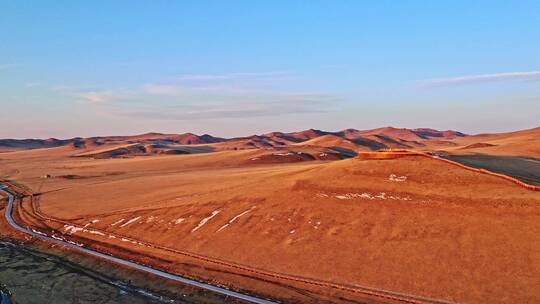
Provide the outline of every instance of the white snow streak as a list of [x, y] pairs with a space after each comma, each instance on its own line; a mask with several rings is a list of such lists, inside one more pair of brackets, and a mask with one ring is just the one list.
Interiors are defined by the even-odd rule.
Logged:
[[214, 210], [211, 215], [207, 217], [200, 221], [200, 222], [197, 227], [196, 227], [191, 231], [193, 232], [197, 230], [206, 224], [207, 222], [221, 212], [219, 211], [221, 210]]
[[369, 193], [349, 193], [337, 195], [334, 195], [334, 197], [339, 199], [346, 200], [356, 199], [358, 198], [362, 199], [377, 200], [375, 199], [384, 200], [388, 200], [386, 199], [395, 200], [409, 201], [412, 199], [409, 197], [403, 197], [392, 195], [388, 195], [384, 192], [380, 192], [378, 195], [374, 195]]
[[407, 178], [407, 176], [398, 176], [395, 174], [391, 174], [388, 179], [389, 181], [398, 182], [404, 182]]
[[234, 217], [226, 224], [216, 231], [217, 232], [218, 232], [227, 227], [239, 218], [244, 215], [251, 211], [256, 207], [254, 206], [251, 207], [251, 208], [239, 214]]
[[121, 219], [116, 222], [110, 225], [113, 226], [114, 226], [124, 221], [126, 219]]
[[70, 234], [70, 235], [79, 231], [82, 231], [83, 229], [84, 228], [79, 228], [74, 226], [68, 225], [70, 226], [64, 226], [65, 231]]
[[293, 152], [290, 152], [286, 153], [274, 153], [274, 155], [281, 156], [287, 156], [294, 155], [294, 154]]
[[229, 226], [229, 224], [226, 224], [224, 225], [215, 232], [218, 232], [225, 228]]
[[44, 236], [46, 236], [48, 235], [40, 231], [33, 229], [32, 230], [33, 232]]
[[142, 217], [140, 216], [135, 218], [134, 218], [128, 221], [120, 226], [119, 225], [120, 229], [122, 227], [124, 227], [140, 219]]
[[232, 218], [229, 222], [229, 224], [231, 224], [237, 219], [242, 216], [246, 214], [255, 208], [256, 207], [253, 207], [239, 214]]

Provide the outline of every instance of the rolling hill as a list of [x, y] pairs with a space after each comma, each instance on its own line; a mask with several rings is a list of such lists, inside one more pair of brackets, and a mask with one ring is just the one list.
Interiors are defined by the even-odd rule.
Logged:
[[[191, 133], [175, 134], [149, 133], [130, 136], [107, 136], [83, 138], [61, 139], [0, 139], [0, 152], [60, 147], [65, 146], [71, 147], [75, 150], [80, 150], [77, 154], [86, 153], [95, 150], [107, 149], [118, 146], [137, 145], [114, 153], [106, 154], [112, 157], [136, 155], [169, 154], [178, 154], [220, 151], [227, 150], [270, 149], [294, 146], [329, 148], [335, 148], [350, 152], [385, 149], [413, 149], [429, 151], [441, 151], [449, 153], [490, 153], [498, 155], [516, 155], [536, 157], [540, 156], [540, 128], [503, 133], [468, 135], [461, 132], [450, 130], [441, 131], [428, 128], [420, 128], [412, 129], [387, 127], [367, 130], [347, 129], [333, 132], [311, 129], [295, 132], [272, 132], [264, 134], [243, 137], [225, 138], [216, 137], [207, 134], [199, 135]], [[194, 150], [185, 147], [199, 147]]]

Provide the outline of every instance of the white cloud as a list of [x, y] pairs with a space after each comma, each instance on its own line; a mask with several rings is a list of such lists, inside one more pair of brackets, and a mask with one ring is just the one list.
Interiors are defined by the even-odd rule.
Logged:
[[176, 96], [181, 96], [186, 94], [187, 89], [183, 87], [177, 85], [163, 84], [148, 84], [143, 86], [143, 91], [149, 94], [157, 95]]
[[221, 80], [232, 79], [232, 76], [228, 74], [217, 75], [211, 74], [185, 74], [187, 75], [183, 75], [176, 77], [175, 76], [175, 80], [182, 81], [198, 81], [217, 80]]
[[486, 74], [470, 75], [446, 78], [426, 80], [419, 82], [420, 87], [436, 87], [456, 85], [476, 83], [494, 82], [503, 81], [513, 81], [540, 80], [540, 71], [529, 71], [525, 72], [510, 72], [502, 73]]
[[72, 95], [81, 99], [86, 102], [97, 104], [100, 104], [129, 99], [133, 94], [124, 90], [104, 90], [100, 91], [96, 90], [97, 91], [86, 91], [73, 93]]
[[177, 84], [161, 83], [152, 83], [141, 86], [141, 93], [159, 96], [180, 97], [184, 97], [198, 95], [214, 95], [228, 96], [238, 94], [253, 92], [256, 88], [251, 88], [246, 86], [234, 84], [207, 84], [203, 85], [197, 84], [198, 85], [183, 84], [175, 83]]
[[235, 73], [213, 74], [186, 74], [175, 77], [174, 79], [178, 81], [217, 81], [230, 80], [245, 79], [268, 78], [275, 78], [294, 75], [289, 71], [278, 71], [276, 72], [241, 72]]
[[308, 94], [284, 94], [286, 95], [266, 96], [265, 97], [259, 96], [255, 97], [258, 101], [249, 101], [249, 99], [243, 99], [239, 101], [216, 103], [209, 103], [199, 104], [189, 103], [167, 106], [154, 104], [149, 106], [138, 106], [127, 108], [116, 108], [112, 111], [118, 115], [132, 117], [138, 117], [151, 119], [168, 120], [191, 120], [221, 118], [245, 118], [267, 116], [274, 116], [292, 114], [302, 114], [327, 112], [334, 101], [339, 100], [335, 97], [326, 95]]
[[208, 94], [225, 96], [226, 95], [243, 94], [259, 90], [268, 90], [269, 87], [274, 87], [281, 82], [289, 80], [293, 73], [286, 71], [278, 71], [274, 72], [247, 72], [219, 74], [186, 74], [177, 76], [164, 81], [146, 84], [142, 86], [142, 91], [147, 94], [177, 97], [185, 97], [189, 95], [199, 95]]
[[286, 72], [271, 72], [269, 73], [235, 73], [216, 75], [182, 75], [166, 82], [154, 82], [128, 88], [114, 88], [104, 89], [87, 87], [71, 88], [60, 87], [55, 90], [98, 108], [101, 112], [120, 116], [170, 120], [185, 120], [223, 118], [240, 118], [264, 116], [272, 116], [297, 113], [309, 113], [326, 112], [338, 98], [332, 95], [321, 94], [316, 92], [299, 93], [271, 85], [275, 80]]

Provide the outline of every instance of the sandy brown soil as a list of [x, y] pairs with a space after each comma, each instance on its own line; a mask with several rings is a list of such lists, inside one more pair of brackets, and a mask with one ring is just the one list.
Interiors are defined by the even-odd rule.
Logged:
[[[294, 302], [347, 302], [351, 301], [386, 302], [385, 298], [371, 297], [335, 287], [361, 285], [421, 296], [466, 303], [532, 303], [540, 301], [540, 193], [524, 189], [506, 180], [465, 170], [453, 165], [423, 157], [408, 157], [384, 160], [365, 160], [354, 158], [336, 161], [315, 160], [293, 163], [259, 163], [250, 160], [275, 152], [263, 149], [228, 151], [201, 154], [148, 156], [123, 159], [95, 159], [71, 156], [79, 152], [67, 147], [0, 153], [0, 174], [27, 186], [40, 195], [31, 202], [27, 199], [18, 213], [19, 220], [48, 231], [54, 229], [68, 238], [175, 271]], [[330, 282], [336, 286], [317, 285], [312, 282]], [[303, 283], [292, 279], [307, 278]]]

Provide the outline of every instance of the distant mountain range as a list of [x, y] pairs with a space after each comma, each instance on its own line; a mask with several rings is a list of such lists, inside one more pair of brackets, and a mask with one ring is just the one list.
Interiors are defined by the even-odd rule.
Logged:
[[64, 139], [0, 139], [0, 152], [47, 148], [68, 147], [77, 150], [106, 152], [105, 156], [109, 157], [114, 156], [116, 152], [111, 155], [111, 149], [120, 149], [120, 154], [154, 154], [158, 153], [173, 154], [183, 154], [187, 153], [264, 148], [270, 149], [275, 148], [307, 146], [346, 149], [351, 151], [374, 150], [388, 148], [397, 148], [435, 150], [459, 150], [484, 151], [505, 154], [519, 153], [524, 150], [526, 155], [540, 155], [540, 128], [506, 133], [469, 135], [453, 130], [442, 131], [428, 128], [409, 129], [405, 128], [384, 127], [375, 129], [365, 130], [349, 129], [333, 132], [312, 129], [296, 132], [273, 132], [259, 135], [231, 138], [221, 138], [206, 134], [198, 135], [192, 133], [176, 134], [149, 133], [131, 136], [112, 136]]
[[274, 132], [261, 135], [256, 135], [244, 137], [230, 138], [229, 139], [211, 136], [207, 134], [201, 135], [197, 135], [192, 133], [174, 134], [149, 133], [131, 136], [112, 136], [83, 138], [79, 137], [61, 140], [53, 138], [45, 139], [25, 139], [21, 140], [13, 139], [0, 139], [0, 148], [26, 149], [47, 148], [61, 146], [71, 144], [78, 147], [82, 147], [87, 144], [96, 145], [114, 142], [162, 142], [180, 144], [184, 145], [207, 144], [222, 142], [251, 141], [255, 145], [264, 145], [271, 146], [285, 144], [298, 143], [326, 135], [331, 135], [350, 140], [355, 140], [362, 137], [367, 137], [378, 136], [399, 141], [421, 141], [435, 138], [440, 139], [452, 139], [456, 137], [466, 136], [463, 133], [451, 130], [445, 131], [440, 131], [432, 129], [401, 129], [390, 127], [378, 128], [380, 129], [366, 130], [347, 129], [336, 132], [330, 132], [313, 129], [290, 133]]

